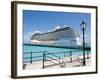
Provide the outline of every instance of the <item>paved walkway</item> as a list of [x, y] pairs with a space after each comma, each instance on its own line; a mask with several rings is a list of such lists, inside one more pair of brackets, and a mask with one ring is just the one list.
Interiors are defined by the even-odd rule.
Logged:
[[[59, 61], [51, 60], [53, 61], [46, 61], [44, 62], [45, 68], [61, 68], [74, 67], [78, 67], [82, 66], [82, 56], [78, 57], [81, 59], [79, 59], [75, 57], [71, 60], [73, 61], [71, 62], [69, 57], [68, 57], [63, 58], [63, 60], [61, 59], [59, 64]], [[42, 60], [40, 61], [31, 62], [33, 63], [31, 65], [30, 63], [24, 64], [24, 67], [23, 65], [24, 69], [43, 69], [43, 61]], [[87, 59], [86, 60], [86, 66], [90, 66], [91, 64], [91, 58]]]

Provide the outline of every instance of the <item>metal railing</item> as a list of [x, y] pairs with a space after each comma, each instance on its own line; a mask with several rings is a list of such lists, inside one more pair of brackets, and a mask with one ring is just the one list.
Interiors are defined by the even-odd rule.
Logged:
[[[79, 50], [75, 51], [77, 50], [73, 51], [69, 51], [61, 52], [52, 52], [52, 53], [45, 51], [29, 52], [26, 52], [24, 53], [23, 58], [23, 63], [28, 63], [32, 64], [32, 62], [37, 61], [38, 61], [42, 60], [42, 62], [43, 62], [41, 66], [42, 66], [43, 70], [47, 65], [48, 67], [48, 65], [44, 63], [48, 61], [55, 63], [53, 64], [57, 64], [61, 66], [61, 64], [65, 64], [66, 62], [62, 59], [68, 56], [70, 58], [69, 61], [71, 64], [74, 60], [73, 61], [73, 56], [77, 56], [77, 61], [80, 62], [80, 60], [79, 55], [78, 55], [74, 53], [81, 52]], [[35, 53], [39, 54], [37, 53], [41, 54], [39, 53], [43, 54], [39, 56], [34, 56], [34, 52]], [[87, 54], [86, 58], [89, 59], [89, 54], [87, 49]], [[59, 55], [57, 54], [61, 54], [64, 56], [62, 57]], [[25, 57], [24, 54], [25, 55], [28, 54], [28, 57]], [[29, 59], [29, 61], [26, 61], [24, 60]], [[55, 61], [58, 63], [53, 62]], [[38, 59], [39, 60], [37, 60], [37, 59]]]
[[[42, 55], [39, 56], [35, 56], [32, 54], [37, 53], [38, 54], [38, 53], [43, 53], [44, 51], [37, 51], [37, 52], [26, 52], [23, 54], [23, 63], [27, 63], [30, 62], [32, 64], [33, 61], [43, 60], [42, 59], [35, 60], [35, 58], [42, 58]], [[28, 55], [28, 57], [25, 57], [24, 55]], [[28, 61], [25, 61], [26, 59], [28, 59]], [[34, 60], [33, 60], [34, 59]]]
[[[61, 59], [58, 55], [57, 57], [57, 55], [46, 52], [47, 53], [43, 53], [43, 68], [44, 68], [48, 65], [45, 65], [45, 62], [48, 61], [53, 62], [55, 64], [57, 64], [57, 63], [54, 62], [54, 61], [58, 62], [59, 65], [60, 63], [61, 64], [60, 58]], [[51, 55], [51, 56], [50, 57], [50, 55]]]

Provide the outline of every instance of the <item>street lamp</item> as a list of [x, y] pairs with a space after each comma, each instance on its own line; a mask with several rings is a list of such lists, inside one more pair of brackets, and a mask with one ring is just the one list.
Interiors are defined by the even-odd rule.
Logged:
[[83, 66], [87, 65], [86, 64], [85, 57], [85, 34], [84, 36], [85, 32], [84, 34], [86, 26], [86, 25], [85, 21], [82, 21], [81, 25], [80, 23], [83, 33]]

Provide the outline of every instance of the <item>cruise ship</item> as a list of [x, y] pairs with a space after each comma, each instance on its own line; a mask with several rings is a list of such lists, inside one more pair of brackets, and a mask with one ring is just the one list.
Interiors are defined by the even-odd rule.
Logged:
[[43, 45], [52, 45], [67, 46], [77, 46], [82, 44], [82, 43], [79, 33], [72, 28], [70, 27], [61, 27], [63, 28], [58, 28], [54, 30], [48, 32], [42, 33], [36, 33], [31, 36], [30, 40], [30, 44], [37, 44], [40, 45], [38, 44]]

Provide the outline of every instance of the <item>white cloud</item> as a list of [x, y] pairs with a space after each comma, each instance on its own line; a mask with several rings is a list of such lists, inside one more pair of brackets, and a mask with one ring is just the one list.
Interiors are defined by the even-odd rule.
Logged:
[[[85, 33], [84, 37], [87, 38], [88, 37]], [[81, 34], [80, 37], [83, 38], [83, 34]]]
[[31, 36], [36, 33], [40, 33], [42, 32], [35, 30], [37, 31], [32, 32], [28, 32], [25, 34], [24, 35], [24, 43], [29, 43]]
[[[85, 41], [86, 43], [90, 43], [91, 41], [91, 36], [90, 36], [86, 34], [85, 34], [84, 38], [85, 36]], [[81, 41], [83, 38], [83, 34], [80, 35]]]
[[24, 43], [28, 43], [33, 33], [34, 32], [26, 32], [28, 33], [24, 34]]

